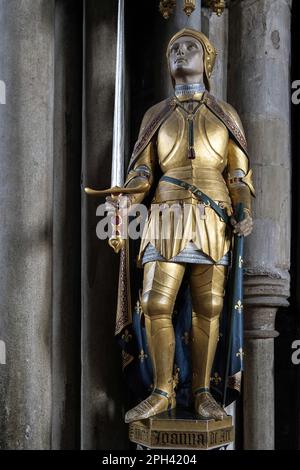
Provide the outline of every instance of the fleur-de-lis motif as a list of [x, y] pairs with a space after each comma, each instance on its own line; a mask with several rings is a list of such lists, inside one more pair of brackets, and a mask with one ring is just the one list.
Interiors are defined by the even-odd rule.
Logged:
[[222, 383], [222, 379], [217, 372], [215, 372], [213, 377], [210, 378], [210, 381], [215, 383], [217, 386], [221, 381]]
[[132, 338], [132, 336], [127, 329], [124, 332], [123, 336], [122, 334], [122, 340], [126, 342], [127, 344]]
[[243, 360], [244, 354], [243, 350], [241, 347], [237, 353], [236, 352], [236, 357], [240, 357], [241, 359], [242, 360]]
[[238, 300], [238, 301], [234, 308], [241, 314], [243, 310], [243, 305], [241, 301], [242, 300]]
[[174, 388], [178, 385], [179, 381], [179, 374], [180, 370], [175, 363], [174, 368], [174, 373], [172, 381], [173, 383], [173, 388]]
[[137, 299], [136, 305], [136, 309], [140, 316], [141, 314], [142, 316], [143, 311], [142, 309], [141, 302], [138, 300]]
[[149, 357], [148, 356], [144, 351], [143, 348], [140, 352], [139, 356], [139, 360], [142, 362]]
[[190, 344], [189, 343], [189, 334], [188, 332], [184, 332], [183, 337], [182, 335], [181, 339], [184, 343], [186, 345]]

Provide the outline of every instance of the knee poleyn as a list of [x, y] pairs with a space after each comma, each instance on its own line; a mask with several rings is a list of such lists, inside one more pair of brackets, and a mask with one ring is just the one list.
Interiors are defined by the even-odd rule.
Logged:
[[201, 298], [198, 298], [195, 303], [194, 310], [194, 315], [200, 315], [207, 318], [211, 319], [219, 316], [222, 310], [223, 306], [223, 296], [211, 294]]
[[157, 316], [161, 317], [170, 317], [172, 316], [174, 304], [169, 298], [159, 293], [154, 292], [150, 291], [143, 294], [141, 302], [143, 311], [146, 316], [151, 317]]

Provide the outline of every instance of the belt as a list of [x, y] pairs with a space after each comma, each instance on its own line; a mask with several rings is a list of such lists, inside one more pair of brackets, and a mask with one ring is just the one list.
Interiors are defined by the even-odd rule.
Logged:
[[224, 210], [208, 196], [195, 186], [188, 183], [182, 180], [165, 175], [161, 179], [160, 181], [164, 181], [181, 187], [189, 191], [196, 196], [196, 198], [200, 201], [206, 206], [211, 207], [217, 214], [223, 222], [227, 223], [229, 222], [229, 218], [225, 210]]

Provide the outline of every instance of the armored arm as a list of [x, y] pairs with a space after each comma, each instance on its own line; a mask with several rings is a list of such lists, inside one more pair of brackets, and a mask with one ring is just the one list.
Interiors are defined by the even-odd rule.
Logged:
[[238, 203], [243, 203], [245, 209], [251, 214], [251, 196], [255, 196], [255, 192], [252, 179], [252, 171], [249, 167], [249, 162], [248, 158], [238, 145], [230, 138], [228, 148], [228, 155], [227, 178], [227, 183], [233, 206], [236, 207]]
[[[145, 186], [145, 191], [141, 193], [136, 193], [130, 194], [129, 198], [131, 204], [140, 204], [150, 189], [153, 182], [153, 175], [156, 158], [156, 152], [155, 137], [152, 137], [143, 150], [129, 165], [127, 177], [124, 186], [131, 188], [137, 187], [141, 185]], [[145, 113], [140, 129], [137, 144], [142, 136], [143, 135], [155, 113], [157, 106], [154, 106]]]
[[125, 187], [129, 187], [132, 188], [140, 186], [141, 184], [145, 186], [145, 192], [141, 193], [134, 194], [130, 194], [129, 198], [131, 204], [140, 204], [151, 187], [153, 180], [153, 175], [155, 160], [155, 145], [153, 141], [150, 141], [147, 146], [140, 155], [134, 165], [129, 171], [126, 178]]

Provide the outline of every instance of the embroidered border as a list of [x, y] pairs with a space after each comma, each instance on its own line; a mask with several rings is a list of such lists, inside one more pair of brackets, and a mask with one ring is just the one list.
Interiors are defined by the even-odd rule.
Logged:
[[217, 102], [215, 98], [207, 92], [205, 103], [210, 110], [219, 117], [238, 142], [242, 149], [248, 157], [248, 153], [247, 142], [245, 137], [234, 122], [223, 110]]
[[120, 255], [120, 266], [119, 275], [118, 294], [117, 313], [116, 318], [115, 335], [119, 335], [124, 328], [132, 323], [131, 305], [130, 284], [129, 261], [129, 249], [128, 240], [126, 240], [126, 244], [124, 248], [122, 248]]
[[[176, 107], [176, 101], [173, 97], [166, 100], [166, 104], [162, 110], [152, 119], [145, 129], [135, 145], [129, 165], [128, 171], [132, 168], [137, 158], [147, 145], [160, 126], [167, 118]], [[206, 105], [226, 126], [248, 157], [247, 142], [243, 134], [230, 116], [224, 112], [224, 111], [218, 103], [214, 96], [206, 92], [206, 95], [203, 101]]]
[[145, 148], [159, 127], [164, 122], [175, 107], [176, 103], [173, 98], [168, 98], [166, 104], [164, 107], [150, 122], [146, 127], [136, 144], [133, 151], [128, 170], [129, 171], [135, 163], [136, 159]]

